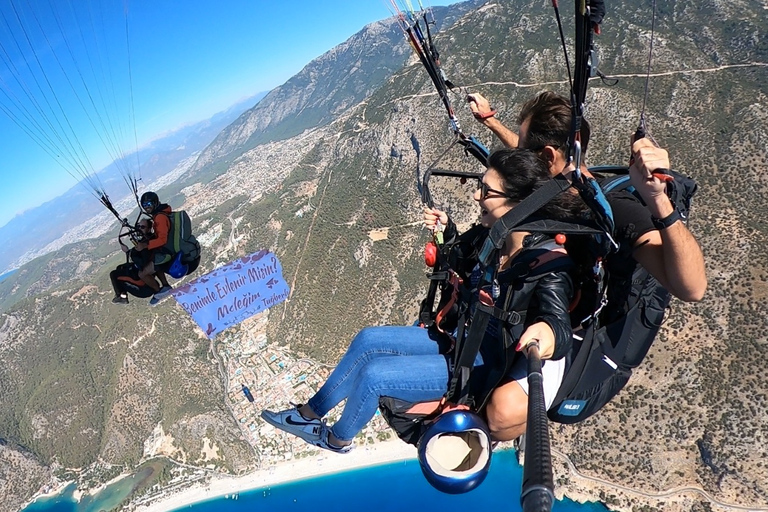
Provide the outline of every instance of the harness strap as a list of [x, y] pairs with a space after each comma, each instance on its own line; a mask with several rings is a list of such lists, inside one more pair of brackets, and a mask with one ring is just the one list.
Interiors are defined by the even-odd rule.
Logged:
[[445, 282], [450, 280], [453, 273], [453, 271], [449, 270], [443, 271], [436, 271], [427, 276], [431, 281]]
[[548, 181], [500, 219], [495, 222], [479, 254], [480, 263], [487, 268], [493, 261], [492, 255], [502, 247], [507, 236], [524, 221], [556, 196], [572, 186], [563, 175], [558, 175], [552, 179]]
[[427, 296], [422, 300], [419, 315], [419, 325], [422, 327], [428, 327], [432, 325], [432, 311], [439, 281], [437, 280], [430, 280]]
[[[567, 253], [564, 248], [551, 239], [543, 241], [539, 240], [525, 250], [525, 258], [521, 255], [519, 261], [514, 264], [519, 266], [519, 270], [509, 269], [517, 278], [526, 282], [524, 288], [507, 294], [507, 300], [503, 308], [496, 306], [494, 299], [483, 287], [478, 290], [478, 299], [470, 320], [467, 320], [466, 311], [462, 312], [454, 350], [453, 366], [448, 391], [445, 395], [448, 401], [460, 404], [468, 404], [478, 410], [485, 406], [493, 386], [503, 378], [509, 367], [513, 342], [509, 332], [509, 328], [524, 324], [527, 314], [527, 300], [524, 307], [510, 303], [511, 297], [517, 293], [529, 294], [532, 290], [527, 276], [540, 276], [561, 268], [559, 262], [569, 261]], [[484, 376], [482, 387], [477, 390], [470, 389], [470, 375], [474, 368], [475, 359], [486, 336], [491, 317], [497, 319], [503, 326], [503, 349], [507, 354], [505, 364], [487, 364], [488, 375]]]
[[499, 320], [509, 325], [518, 325], [523, 323], [526, 317], [526, 312], [506, 311], [498, 307], [494, 307], [490, 315]]
[[427, 296], [422, 300], [418, 317], [419, 319], [419, 325], [422, 327], [430, 327], [435, 323], [433, 319], [433, 310], [438, 286], [442, 283], [452, 282], [451, 277], [452, 271], [449, 270], [445, 271], [436, 271], [428, 275], [428, 279], [430, 280]]
[[469, 389], [468, 384], [471, 371], [476, 357], [488, 326], [489, 321], [495, 308], [492, 297], [485, 290], [480, 290], [478, 302], [467, 334], [463, 336], [464, 328], [460, 329], [458, 340], [462, 341], [456, 345], [457, 352], [454, 361], [454, 366], [451, 379], [446, 397], [448, 401], [459, 404], [467, 403]]
[[442, 320], [449, 314], [458, 300], [460, 287], [463, 283], [463, 280], [455, 272], [451, 271], [448, 280], [448, 282], [452, 288], [452, 291], [449, 299], [444, 306], [436, 313], [434, 324], [440, 333], [447, 334], [441, 327]]

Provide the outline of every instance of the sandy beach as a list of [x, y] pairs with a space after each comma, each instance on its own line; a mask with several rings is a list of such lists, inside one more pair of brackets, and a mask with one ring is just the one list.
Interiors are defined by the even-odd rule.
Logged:
[[357, 448], [346, 454], [337, 454], [324, 451], [316, 455], [297, 460], [289, 460], [243, 476], [231, 477], [225, 475], [215, 476], [206, 484], [196, 483], [187, 488], [159, 498], [148, 504], [136, 507], [136, 512], [164, 512], [205, 500], [273, 485], [371, 466], [409, 459], [415, 459], [417, 455], [416, 448], [399, 440], [391, 440]]

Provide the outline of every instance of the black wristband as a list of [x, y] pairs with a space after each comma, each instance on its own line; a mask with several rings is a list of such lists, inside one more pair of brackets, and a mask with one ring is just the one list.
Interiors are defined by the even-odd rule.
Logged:
[[651, 215], [651, 220], [656, 230], [662, 230], [667, 228], [682, 218], [678, 210], [676, 208], [672, 213], [662, 219], [659, 219]]

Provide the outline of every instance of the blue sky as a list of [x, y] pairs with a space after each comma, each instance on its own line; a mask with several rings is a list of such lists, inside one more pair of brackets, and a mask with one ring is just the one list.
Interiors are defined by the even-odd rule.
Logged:
[[[78, 177], [80, 166], [97, 171], [113, 160], [96, 133], [110, 133], [127, 152], [167, 131], [207, 118], [245, 98], [281, 85], [314, 58], [347, 39], [368, 23], [391, 16], [386, 0], [341, 0], [266, 2], [262, 0], [188, 0], [184, 2], [137, 0], [4, 0], [0, 5], [0, 170], [4, 179], [0, 192], [0, 226], [5, 225], [13, 216], [64, 193], [78, 182], [57, 161]], [[63, 158], [61, 146], [74, 145], [73, 153], [86, 156]], [[29, 137], [25, 130], [48, 142], [48, 153]], [[63, 136], [58, 142], [44, 123], [54, 125], [54, 133], [75, 133], [74, 137]], [[442, 0], [429, 5], [448, 5], [456, 1]], [[15, 123], [6, 111], [17, 117]]]

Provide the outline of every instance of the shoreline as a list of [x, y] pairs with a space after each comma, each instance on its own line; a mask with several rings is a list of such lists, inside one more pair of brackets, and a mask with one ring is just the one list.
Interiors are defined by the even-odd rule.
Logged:
[[107, 482], [101, 484], [94, 488], [83, 490], [76, 489], [73, 493], [73, 498], [79, 503], [84, 496], [94, 496], [111, 485], [125, 478], [130, 477], [135, 474], [132, 472], [128, 473], [122, 473], [113, 478]]
[[76, 484], [76, 480], [69, 480], [67, 481], [61, 482], [46, 491], [40, 491], [34, 495], [22, 504], [19, 510], [23, 510], [30, 505], [34, 503], [39, 499], [45, 499], [54, 498], [58, 495], [62, 494], [70, 484]]
[[369, 445], [359, 446], [347, 454], [338, 454], [325, 451], [302, 459], [290, 459], [272, 466], [239, 476], [215, 475], [205, 484], [197, 482], [183, 489], [153, 498], [149, 503], [138, 505], [133, 509], [137, 512], [165, 512], [200, 502], [271, 486], [284, 484], [331, 474], [391, 463], [405, 460], [416, 459], [417, 451], [414, 446], [406, 444], [398, 439], [394, 439]]

